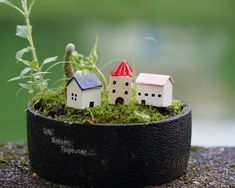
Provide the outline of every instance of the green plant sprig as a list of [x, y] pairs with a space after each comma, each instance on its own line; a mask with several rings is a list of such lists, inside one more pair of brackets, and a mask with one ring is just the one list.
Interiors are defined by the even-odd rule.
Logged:
[[[20, 90], [25, 89], [26, 89], [31, 96], [31, 100], [32, 100], [33, 94], [37, 91], [43, 93], [48, 89], [48, 83], [49, 79], [44, 78], [45, 74], [50, 74], [49, 70], [55, 65], [53, 65], [45, 70], [47, 71], [43, 71], [44, 66], [48, 64], [57, 60], [57, 57], [54, 57], [46, 58], [41, 64], [39, 63], [33, 39], [32, 32], [32, 26], [30, 22], [30, 17], [31, 11], [35, 1], [33, 0], [28, 6], [28, 4], [27, 0], [21, 0], [21, 6], [17, 6], [8, 0], [0, 0], [0, 3], [2, 3], [18, 11], [24, 18], [25, 24], [23, 25], [17, 25], [16, 30], [16, 36], [17, 36], [24, 39], [28, 41], [28, 45], [27, 47], [20, 50], [16, 53], [16, 58], [17, 62], [21, 62], [25, 66], [23, 70], [21, 71], [20, 75], [9, 80], [8, 82], [15, 81], [20, 81], [19, 86], [21, 87]], [[24, 59], [23, 55], [29, 52], [31, 52], [32, 58], [33, 59], [29, 60]]]
[[[68, 44], [67, 48], [66, 53], [69, 54], [71, 48], [73, 49], [72, 53], [70, 58], [65, 58], [65, 60], [70, 61], [70, 65], [68, 64], [67, 63], [66, 70], [64, 66], [65, 76], [67, 75], [67, 76], [71, 75], [71, 70], [78, 70], [84, 72], [82, 73], [94, 72], [97, 74], [101, 81], [103, 86], [103, 90], [106, 91], [107, 89], [107, 81], [104, 75], [100, 69], [97, 65], [98, 56], [97, 53], [98, 37], [96, 37], [96, 40], [94, 45], [91, 50], [89, 55], [87, 56], [80, 54], [76, 51], [75, 52], [75, 47], [73, 44], [73, 48], [72, 48], [72, 44]], [[72, 69], [68, 68], [69, 65], [70, 67], [71, 65]], [[65, 57], [67, 57], [66, 54]]]

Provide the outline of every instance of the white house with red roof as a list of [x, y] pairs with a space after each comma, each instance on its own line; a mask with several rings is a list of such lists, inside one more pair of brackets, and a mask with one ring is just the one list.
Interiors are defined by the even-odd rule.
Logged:
[[110, 104], [127, 104], [130, 102], [131, 98], [132, 82], [132, 78], [133, 72], [131, 66], [129, 65], [127, 61], [123, 60], [115, 67], [113, 69], [111, 72], [110, 78], [109, 91], [109, 95], [108, 100]]
[[137, 90], [137, 100], [139, 104], [148, 105], [159, 107], [167, 107], [171, 105], [172, 100], [173, 86], [174, 82], [172, 78], [168, 75], [151, 74], [145, 73], [140, 73], [137, 78], [136, 80]]

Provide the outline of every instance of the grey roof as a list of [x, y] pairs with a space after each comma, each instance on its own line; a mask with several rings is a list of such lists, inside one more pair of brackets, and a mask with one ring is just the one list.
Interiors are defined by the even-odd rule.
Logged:
[[73, 79], [74, 79], [80, 88], [81, 90], [85, 90], [93, 88], [102, 87], [102, 85], [100, 81], [96, 75], [97, 74], [74, 74], [73, 78], [67, 83], [67, 87]]

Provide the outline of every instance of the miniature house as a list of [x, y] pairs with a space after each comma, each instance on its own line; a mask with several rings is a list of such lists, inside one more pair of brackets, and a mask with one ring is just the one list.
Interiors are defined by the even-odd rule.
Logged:
[[67, 106], [70, 107], [78, 109], [82, 109], [96, 106], [101, 104], [101, 89], [102, 85], [100, 81], [95, 74], [89, 74], [75, 73], [73, 77], [68, 81], [67, 86]]
[[131, 88], [132, 82], [132, 74], [133, 74], [131, 66], [126, 62], [128, 61], [121, 61], [111, 72], [110, 78], [109, 93], [109, 97], [108, 99], [110, 104], [127, 104], [130, 102], [131, 98], [131, 94], [132, 86]]
[[173, 80], [169, 75], [162, 75], [154, 74], [140, 73], [137, 78], [136, 80], [137, 88], [137, 100], [139, 104], [149, 105], [159, 107], [166, 107], [171, 105], [172, 99], [172, 94], [174, 81]]

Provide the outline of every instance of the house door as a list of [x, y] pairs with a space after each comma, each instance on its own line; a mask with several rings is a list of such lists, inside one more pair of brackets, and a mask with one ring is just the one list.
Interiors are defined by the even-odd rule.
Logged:
[[115, 104], [123, 104], [124, 103], [124, 99], [122, 97], [118, 97], [115, 102]]
[[94, 107], [94, 101], [92, 101], [91, 103], [90, 101], [89, 107]]
[[141, 100], [141, 104], [144, 105], [146, 104], [146, 101], [145, 100]]

